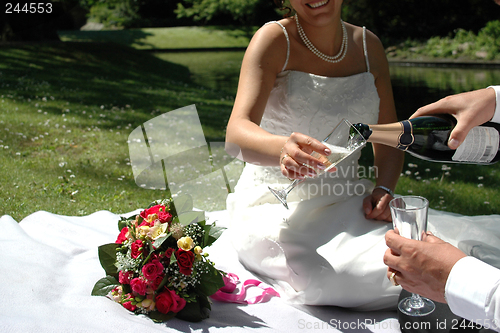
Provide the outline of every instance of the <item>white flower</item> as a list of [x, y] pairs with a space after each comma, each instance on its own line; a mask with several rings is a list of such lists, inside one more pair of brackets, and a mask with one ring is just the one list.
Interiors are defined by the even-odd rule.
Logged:
[[154, 225], [153, 227], [149, 228], [148, 236], [153, 240], [166, 236], [167, 234], [166, 232], [168, 228], [168, 223], [162, 223], [157, 220]]

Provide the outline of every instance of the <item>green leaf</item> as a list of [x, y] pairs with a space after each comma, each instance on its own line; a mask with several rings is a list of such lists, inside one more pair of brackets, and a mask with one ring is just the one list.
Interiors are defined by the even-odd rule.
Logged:
[[224, 286], [224, 282], [221, 273], [214, 267], [210, 264], [205, 262], [204, 266], [208, 271], [208, 273], [202, 274], [200, 277], [200, 284], [197, 290], [205, 295], [210, 296], [216, 292], [222, 287]]
[[167, 274], [165, 274], [165, 275], [161, 282], [156, 290], [156, 291], [160, 290], [167, 284], [169, 279], [169, 275]]
[[216, 239], [218, 239], [226, 229], [225, 227], [220, 227], [213, 225], [212, 225], [209, 232], [210, 236], [211, 236]]
[[153, 246], [158, 249], [158, 248], [162, 247], [161, 246], [164, 242], [166, 240], [170, 237], [172, 233], [168, 233], [166, 236], [159, 238], [154, 241]]
[[186, 305], [181, 311], [177, 313], [176, 317], [182, 320], [193, 322], [198, 322], [209, 317], [210, 313], [210, 307], [206, 307], [207, 301], [207, 297], [202, 295], [197, 295], [197, 301], [195, 302], [186, 303]]
[[204, 211], [189, 211], [191, 212], [186, 212], [179, 215], [179, 221], [181, 225], [186, 226], [192, 223], [194, 223], [205, 220], [205, 215]]
[[164, 314], [158, 311], [153, 311], [148, 314], [148, 315], [154, 322], [159, 323], [167, 321], [173, 318], [176, 314], [172, 312], [170, 312], [166, 314]]
[[212, 224], [205, 227], [205, 231], [203, 243], [202, 247], [206, 247], [209, 246], [215, 242], [222, 234], [226, 228], [224, 227], [218, 227], [214, 225], [216, 224]]
[[201, 226], [205, 231], [206, 229], [206, 220], [204, 219], [197, 222], [197, 224]]
[[200, 306], [209, 310], [211, 310], [211, 303], [212, 303], [209, 297], [204, 296], [204, 297], [200, 295], [198, 298], [197, 298], [200, 303]]
[[172, 253], [172, 256], [171, 254], [169, 265], [175, 264], [177, 261], [176, 257], [174, 253]]
[[109, 292], [119, 285], [119, 282], [114, 277], [110, 276], [107, 276], [97, 281], [91, 293], [92, 296], [105, 296], [109, 294]]
[[122, 216], [118, 222], [118, 230], [120, 231], [125, 227], [127, 227], [127, 224], [129, 220], [130, 219], [123, 217]]
[[187, 195], [181, 195], [173, 199], [175, 209], [178, 215], [179, 215], [184, 212], [192, 211], [193, 209], [193, 200], [191, 196], [186, 194]]
[[109, 243], [111, 244], [106, 244], [98, 247], [98, 254], [101, 265], [105, 271], [107, 275], [113, 276], [119, 273], [115, 265], [116, 259], [116, 249], [121, 246], [121, 244]]

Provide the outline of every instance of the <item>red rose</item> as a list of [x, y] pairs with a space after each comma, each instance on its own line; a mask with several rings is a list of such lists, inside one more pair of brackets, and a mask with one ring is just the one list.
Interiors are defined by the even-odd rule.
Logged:
[[146, 288], [147, 286], [145, 280], [141, 278], [135, 278], [130, 281], [130, 285], [133, 291], [138, 294], [141, 295], [145, 295], [146, 293]]
[[182, 274], [187, 275], [191, 275], [192, 271], [192, 267], [194, 262], [194, 253], [190, 251], [185, 251], [181, 249], [178, 249], [175, 254], [179, 268], [179, 270]]
[[173, 291], [166, 288], [165, 287], [165, 291], [157, 295], [155, 301], [157, 310], [162, 313], [166, 314], [171, 311], [176, 313], [183, 309], [186, 303], [184, 299], [180, 297]]
[[162, 264], [161, 264], [159, 260], [152, 260], [151, 262], [147, 264], [142, 267], [142, 272], [144, 276], [148, 281], [152, 281], [153, 280], [159, 275], [163, 272], [164, 268]]
[[170, 259], [173, 253], [174, 253], [174, 249], [173, 248], [169, 248], [165, 251], [164, 256], [169, 259]]
[[172, 220], [172, 216], [169, 212], [165, 211], [163, 211], [158, 213], [158, 219], [159, 219], [161, 223], [167, 223], [171, 221]]
[[149, 281], [149, 282], [148, 286], [154, 291], [156, 291], [163, 280], [165, 275], [163, 274], [162, 274], [158, 276], [153, 280]]
[[132, 258], [136, 259], [137, 258], [142, 254], [143, 250], [143, 242], [140, 240], [136, 240], [131, 246], [131, 254]]
[[131, 279], [133, 276], [133, 272], [129, 271], [125, 271], [127, 272], [120, 271], [119, 274], [119, 283], [122, 284], [130, 284]]
[[126, 234], [128, 233], [128, 229], [129, 228], [126, 227], [122, 228], [119, 235], [118, 236], [116, 241], [114, 242], [117, 244], [121, 244], [126, 240], [127, 240]]
[[147, 219], [149, 215], [156, 214], [157, 214], [158, 218], [162, 224], [163, 223], [170, 222], [172, 218], [172, 215], [167, 211], [165, 206], [161, 205], [156, 205], [141, 212], [140, 215], [143, 219]]

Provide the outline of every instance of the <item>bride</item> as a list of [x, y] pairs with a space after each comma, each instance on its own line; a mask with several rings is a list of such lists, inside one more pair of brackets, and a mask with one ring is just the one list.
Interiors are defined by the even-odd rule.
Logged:
[[[314, 151], [328, 156], [328, 148], [316, 140], [325, 136], [344, 117], [352, 122], [377, 123], [396, 122], [396, 116], [388, 67], [383, 47], [376, 36], [363, 28], [343, 22], [340, 17], [342, 0], [289, 0], [295, 15], [265, 25], [255, 34], [244, 56], [236, 99], [227, 127], [226, 146], [227, 151], [247, 162], [234, 192], [228, 196], [227, 205], [231, 220], [230, 234], [240, 261], [249, 269], [280, 288], [281, 294], [293, 302], [314, 305], [332, 305], [362, 310], [395, 309], [401, 288], [393, 286], [387, 278], [383, 257], [386, 248], [384, 235], [393, 226], [388, 205], [402, 169], [403, 153], [389, 147], [373, 144], [374, 169], [364, 170], [357, 164], [360, 153], [354, 154], [336, 166], [335, 170], [301, 183], [288, 196], [289, 211], [271, 194], [268, 187], [288, 186], [290, 179], [314, 177], [314, 169], [308, 167], [322, 168], [321, 162], [309, 154]], [[429, 210], [429, 231], [465, 252], [500, 268], [500, 215], [471, 217]], [[375, 176], [376, 184], [364, 179], [359, 176]]]
[[[325, 167], [309, 154], [314, 151], [327, 156], [331, 152], [317, 139], [324, 137], [343, 117], [352, 122], [389, 123], [397, 121], [385, 52], [378, 38], [364, 28], [345, 23], [340, 19], [342, 0], [290, 0], [295, 15], [263, 26], [254, 36], [244, 56], [236, 99], [227, 127], [226, 146], [229, 152], [247, 162], [234, 193], [228, 195], [227, 206], [232, 218], [230, 232], [241, 262], [250, 270], [277, 283], [291, 301], [308, 304], [341, 306], [369, 310], [395, 307], [400, 290], [387, 280], [382, 259], [385, 250], [384, 233], [392, 227], [388, 204], [402, 169], [403, 153], [392, 148], [374, 144], [374, 169], [362, 170], [358, 165], [359, 153], [345, 160], [333, 171], [303, 182], [288, 196], [289, 210], [283, 207], [269, 191], [268, 187], [286, 186], [293, 179], [316, 176], [313, 168]], [[370, 180], [359, 180], [358, 174], [374, 172], [376, 187]]]

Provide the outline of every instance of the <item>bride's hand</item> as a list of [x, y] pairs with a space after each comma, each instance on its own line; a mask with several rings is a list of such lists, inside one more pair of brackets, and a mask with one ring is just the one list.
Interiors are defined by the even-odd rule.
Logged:
[[363, 202], [363, 209], [365, 213], [365, 217], [368, 219], [372, 219], [390, 222], [392, 221], [392, 217], [390, 212], [389, 203], [393, 198], [390, 194], [385, 191], [381, 189], [375, 189], [372, 194], [366, 197]]
[[324, 170], [326, 167], [320, 160], [309, 155], [315, 151], [322, 155], [327, 156], [331, 153], [330, 149], [318, 140], [304, 134], [293, 132], [285, 143], [280, 154], [280, 165], [282, 174], [290, 179], [303, 179], [306, 177], [316, 177], [316, 172], [313, 168], [320, 170]]

